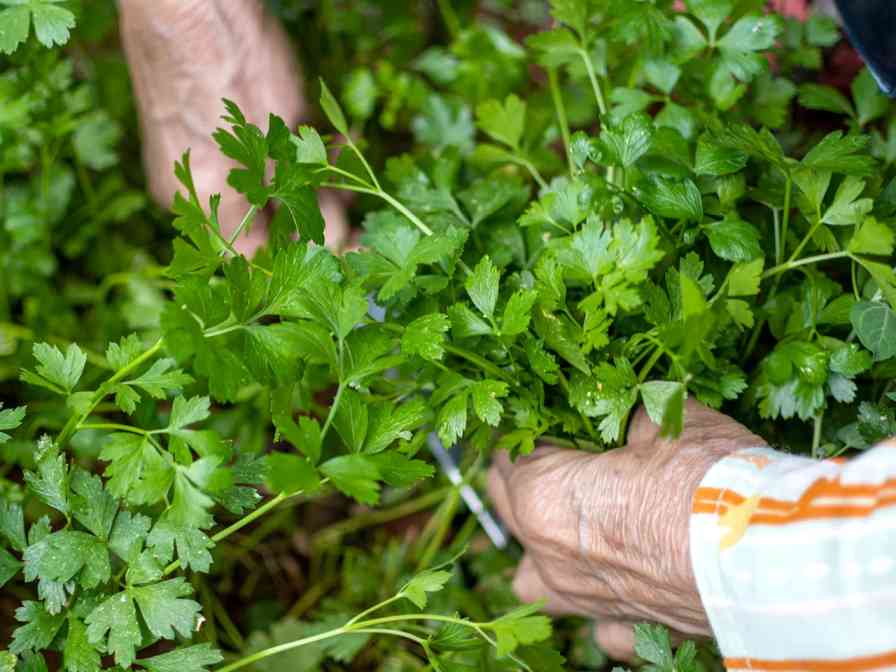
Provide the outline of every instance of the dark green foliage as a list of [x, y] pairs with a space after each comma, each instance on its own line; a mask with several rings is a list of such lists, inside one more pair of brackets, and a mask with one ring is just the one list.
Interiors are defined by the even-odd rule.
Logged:
[[[378, 39], [353, 11], [329, 17], [322, 41], [358, 37], [351, 64], [318, 64], [335, 87], [319, 86], [326, 127], [290, 129], [274, 116], [262, 130], [228, 100], [215, 140], [236, 166], [227, 179], [251, 204], [245, 223], [267, 205], [279, 207], [269, 245], [247, 260], [217, 226], [217, 198], [199, 202], [187, 152], [174, 170], [183, 187], [172, 205], [174, 244], [160, 246], [120, 144], [133, 119], [104, 92], [121, 82], [109, 74], [82, 83], [66, 53], [43, 48], [66, 41], [72, 25], [64, 2], [9, 6], [15, 30], [4, 34], [0, 98], [14, 102], [0, 118], [4, 180], [0, 237], [0, 377], [14, 402], [0, 409], [0, 442], [5, 468], [0, 488], [0, 586], [13, 581], [22, 598], [9, 650], [23, 670], [45, 670], [44, 650], [71, 672], [95, 669], [101, 660], [151, 672], [203, 672], [222, 660], [217, 646], [250, 655], [287, 642], [309, 642], [284, 654], [283, 665], [310, 671], [358, 660], [384, 670], [562, 670], [567, 663], [551, 646], [576, 638], [526, 606], [515, 610], [506, 579], [512, 557], [489, 550], [427, 570], [442, 549], [459, 504], [451, 490], [417, 543], [388, 542], [371, 532], [364, 552], [348, 545], [316, 555], [330, 537], [314, 537], [315, 571], [340, 589], [306, 620], [265, 618], [245, 642], [203, 576], [238, 564], [244, 548], [227, 538], [287, 499], [339, 492], [369, 508], [438, 495], [434, 466], [420, 450], [429, 432], [464, 446], [463, 465], [473, 483], [495, 445], [525, 455], [545, 440], [602, 451], [623, 443], [629, 417], [640, 402], [666, 435], [681, 432], [686, 397], [723, 409], [785, 449], [819, 456], [866, 448], [896, 432], [896, 324], [894, 114], [864, 70], [847, 94], [815, 84], [794, 84], [796, 69], [812, 70], [838, 35], [824, 18], [802, 23], [763, 13], [761, 2], [695, 1], [680, 13], [667, 2], [550, 2], [556, 26], [517, 44], [505, 33], [441, 2], [446, 35], [422, 45], [412, 22], [388, 3], [370, 9], [370, 19], [393, 27], [395, 61], [380, 59]], [[363, 248], [338, 257], [325, 249], [316, 192], [322, 187], [356, 192], [363, 217]], [[694, 645], [672, 650], [665, 630], [645, 626], [638, 629], [638, 653], [653, 670], [700, 670]], [[415, 646], [408, 662], [382, 646], [367, 605], [406, 619], [389, 622]], [[831, 113], [844, 128], [823, 133], [792, 118], [794, 104]], [[303, 3], [280, 2], [286, 19], [305, 16]], [[548, 76], [526, 85], [527, 63], [549, 69]], [[409, 152], [380, 161], [398, 135]], [[574, 641], [569, 664], [591, 665]], [[360, 530], [336, 524], [332, 539]], [[458, 532], [458, 547], [474, 533], [469, 524]], [[253, 669], [280, 669], [259, 655]], [[95, 49], [78, 28], [73, 43]], [[439, 623], [421, 618], [418, 608], [441, 616]], [[463, 579], [447, 569], [466, 562]]]

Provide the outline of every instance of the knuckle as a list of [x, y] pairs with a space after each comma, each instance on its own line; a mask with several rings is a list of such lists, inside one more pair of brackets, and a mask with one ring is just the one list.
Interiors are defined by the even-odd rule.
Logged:
[[527, 575], [518, 572], [512, 583], [512, 589], [517, 598], [522, 602], [534, 602], [544, 597], [539, 592], [536, 587]]

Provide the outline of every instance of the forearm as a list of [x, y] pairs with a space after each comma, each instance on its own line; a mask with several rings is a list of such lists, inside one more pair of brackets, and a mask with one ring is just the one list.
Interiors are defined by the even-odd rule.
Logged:
[[[145, 158], [152, 194], [164, 205], [168, 204], [177, 188], [172, 172], [173, 163], [188, 148], [192, 149], [194, 169], [203, 195], [221, 190], [220, 172], [213, 168], [221, 164], [221, 158], [211, 138], [223, 112], [222, 98], [232, 99], [239, 105], [249, 120], [265, 129], [268, 113], [275, 113], [292, 126], [304, 112], [299, 73], [286, 35], [277, 21], [266, 13], [261, 1], [183, 0], [120, 0], [121, 33], [125, 54], [130, 68], [143, 134]], [[208, 184], [203, 183], [203, 176], [209, 176]]]
[[741, 451], [721, 461], [709, 471], [695, 494], [691, 524], [691, 555], [702, 599], [729, 670], [881, 669], [896, 663], [896, 444], [878, 447], [849, 462], [830, 461], [816, 462], [763, 449]]

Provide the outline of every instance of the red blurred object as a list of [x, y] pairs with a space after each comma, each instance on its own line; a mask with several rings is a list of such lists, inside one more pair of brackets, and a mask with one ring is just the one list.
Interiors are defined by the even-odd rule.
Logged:
[[792, 17], [803, 21], [807, 19], [810, 13], [809, 0], [772, 0], [770, 4], [773, 10], [783, 15]]
[[825, 68], [821, 74], [821, 83], [844, 89], [848, 88], [855, 77], [864, 65], [862, 58], [848, 42], [844, 41], [835, 46], [829, 57]]

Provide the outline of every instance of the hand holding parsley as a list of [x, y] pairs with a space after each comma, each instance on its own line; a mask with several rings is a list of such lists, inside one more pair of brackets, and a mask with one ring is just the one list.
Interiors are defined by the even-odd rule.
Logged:
[[[136, 0], [121, 1], [121, 35], [134, 85], [144, 138], [144, 157], [150, 190], [159, 203], [168, 207], [179, 185], [171, 169], [186, 148], [190, 148], [195, 184], [204, 201], [214, 192], [222, 192], [218, 215], [225, 235], [237, 230], [248, 207], [246, 199], [233, 188], [222, 189], [233, 164], [222, 157], [211, 133], [220, 124], [221, 96], [237, 101], [249, 119], [260, 124], [273, 112], [292, 125], [305, 114], [306, 106], [301, 96], [301, 77], [285, 32], [276, 20], [265, 12], [262, 2], [243, 2], [164, 0], [155, 4]], [[321, 209], [328, 224], [327, 243], [336, 247], [345, 236], [347, 224], [340, 205], [330, 194], [321, 198]], [[235, 239], [235, 248], [250, 256], [266, 242], [266, 218], [263, 212], [244, 225], [246, 232]]]
[[527, 550], [513, 585], [522, 601], [547, 600], [548, 611], [597, 617], [596, 637], [601, 646], [617, 660], [632, 657], [633, 623], [645, 621], [661, 622], [686, 635], [711, 635], [709, 624], [698, 593], [689, 555], [688, 523], [693, 492], [713, 463], [735, 450], [764, 445], [764, 441], [733, 420], [692, 400], [686, 404], [684, 430], [676, 439], [664, 438], [642, 408], [632, 421], [626, 447], [598, 455], [546, 446], [512, 464], [504, 453], [499, 456], [489, 475], [490, 493], [500, 514]]

